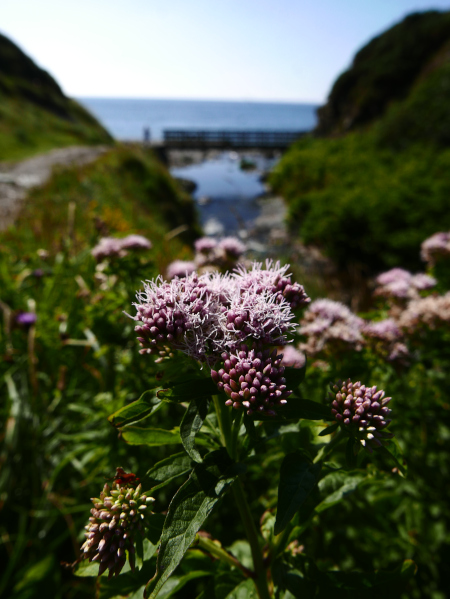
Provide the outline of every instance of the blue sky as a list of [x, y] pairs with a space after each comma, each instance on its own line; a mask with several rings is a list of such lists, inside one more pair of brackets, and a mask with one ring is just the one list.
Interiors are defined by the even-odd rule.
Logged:
[[349, 65], [355, 52], [369, 40], [411, 12], [431, 9], [450, 10], [450, 0], [421, 1], [403, 0], [193, 0], [2, 0], [0, 4], [0, 31], [10, 37], [40, 65], [51, 73], [69, 96], [160, 98], [177, 98], [324, 102], [336, 76]]

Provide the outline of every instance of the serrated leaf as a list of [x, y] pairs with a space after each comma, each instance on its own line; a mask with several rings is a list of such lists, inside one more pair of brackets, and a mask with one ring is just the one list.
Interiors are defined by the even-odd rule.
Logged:
[[276, 520], [274, 530], [275, 535], [280, 534], [285, 528], [315, 486], [317, 482], [320, 471], [320, 464], [313, 464], [307, 460], [299, 450], [285, 456], [281, 466], [278, 493], [278, 502]]
[[163, 585], [178, 565], [194, 540], [197, 533], [219, 500], [223, 496], [235, 479], [234, 475], [229, 475], [229, 470], [233, 463], [224, 448], [207, 454], [202, 464], [196, 464], [189, 479], [178, 491], [171, 501], [163, 530], [157, 563], [157, 571], [146, 587], [145, 596], [154, 599]]
[[175, 478], [191, 471], [192, 467], [192, 462], [190, 457], [183, 452], [173, 455], [155, 464], [146, 474], [143, 480], [143, 482], [146, 489], [149, 485], [153, 491], [163, 487]]
[[121, 427], [138, 422], [143, 419], [154, 414], [164, 403], [156, 396], [156, 392], [162, 388], [160, 387], [144, 392], [139, 399], [113, 413], [107, 420], [116, 427]]
[[121, 431], [123, 439], [130, 445], [141, 445], [156, 446], [172, 444], [181, 444], [181, 439], [179, 433], [178, 427], [171, 430], [167, 430], [155, 428], [143, 428], [134, 426], [130, 426], [125, 428]]
[[192, 460], [196, 462], [202, 462], [202, 458], [198, 450], [194, 447], [195, 437], [201, 428], [208, 412], [209, 406], [209, 398], [205, 397], [193, 399], [189, 405], [183, 417], [180, 427], [180, 435], [184, 448]]

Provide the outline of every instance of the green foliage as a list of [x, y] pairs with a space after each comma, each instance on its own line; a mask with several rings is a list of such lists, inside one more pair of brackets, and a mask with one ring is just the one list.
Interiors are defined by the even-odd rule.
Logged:
[[299, 142], [283, 157], [271, 175], [271, 186], [287, 200], [289, 225], [305, 243], [320, 246], [344, 271], [356, 268], [370, 275], [398, 265], [417, 270], [422, 268], [419, 258], [420, 243], [435, 232], [450, 229], [450, 215], [448, 208], [450, 185], [447, 175], [450, 169], [450, 150], [439, 150], [433, 146], [414, 145], [400, 153], [380, 148], [375, 133], [355, 133], [339, 139], [306, 139]]
[[0, 35], [0, 160], [15, 160], [57, 147], [64, 147], [70, 145], [78, 145], [111, 144], [113, 140], [104, 128], [81, 105], [65, 96], [56, 82], [48, 73], [40, 68], [5, 36]]
[[381, 117], [391, 102], [405, 98], [416, 80], [441, 49], [450, 39], [450, 12], [429, 11], [409, 15], [401, 22], [373, 39], [356, 54], [350, 69], [341, 74], [332, 87], [327, 104], [319, 110], [319, 130], [321, 134], [336, 133], [359, 127]]

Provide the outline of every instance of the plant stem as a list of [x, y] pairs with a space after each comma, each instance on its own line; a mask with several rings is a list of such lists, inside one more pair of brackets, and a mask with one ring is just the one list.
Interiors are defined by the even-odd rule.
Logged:
[[239, 568], [243, 572], [246, 577], [253, 577], [253, 572], [248, 569], [234, 556], [212, 540], [202, 536], [197, 535], [196, 541], [198, 546], [206, 551], [218, 559], [228, 563], [233, 566]]
[[325, 459], [330, 454], [332, 450], [338, 443], [344, 439], [344, 435], [343, 435], [341, 430], [338, 430], [334, 436], [318, 453], [314, 459], [312, 463], [316, 463]]
[[221, 434], [221, 439], [222, 443], [226, 448], [231, 457], [233, 457], [232, 452], [232, 433], [231, 420], [230, 416], [229, 409], [220, 399], [217, 395], [213, 395], [213, 400], [220, 430]]
[[262, 550], [259, 544], [258, 534], [248, 502], [245, 495], [241, 479], [238, 477], [232, 487], [233, 492], [250, 546], [253, 560], [254, 570], [254, 580], [258, 593], [259, 599], [270, 599], [267, 576], [264, 566]]

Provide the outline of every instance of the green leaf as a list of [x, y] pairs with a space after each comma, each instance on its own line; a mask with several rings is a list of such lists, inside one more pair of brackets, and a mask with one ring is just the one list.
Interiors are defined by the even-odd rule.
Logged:
[[194, 447], [195, 437], [201, 428], [208, 412], [209, 406], [209, 398], [205, 397], [193, 399], [185, 413], [180, 426], [180, 435], [184, 447], [189, 456], [196, 462], [202, 463], [202, 458], [198, 450]]
[[391, 439], [383, 439], [383, 446], [376, 449], [376, 453], [380, 453], [389, 459], [389, 460], [394, 462], [400, 471], [404, 476], [407, 476], [407, 463], [405, 459], [401, 448], [397, 440], [395, 438]]
[[144, 428], [131, 426], [125, 428], [121, 431], [123, 439], [130, 445], [141, 445], [156, 446], [172, 444], [181, 444], [181, 439], [179, 433], [178, 427], [171, 430], [167, 430], [155, 428]]
[[354, 492], [365, 477], [359, 474], [353, 474], [349, 475], [340, 472], [327, 475], [319, 482], [319, 489], [322, 490], [331, 484], [333, 486], [337, 486], [337, 488], [317, 505], [315, 509], [315, 513], [320, 513], [332, 507], [340, 502], [348, 495]]
[[161, 387], [144, 392], [138, 400], [120, 409], [111, 415], [110, 415], [108, 419], [110, 423], [117, 427], [122, 427], [139, 421], [154, 414], [164, 403], [157, 396], [157, 391], [161, 389]]
[[225, 573], [216, 574], [209, 582], [205, 590], [197, 599], [257, 599], [256, 589], [253, 582], [245, 579], [240, 571], [236, 570], [232, 570]]
[[300, 368], [289, 367], [285, 367], [284, 376], [286, 379], [286, 383], [289, 389], [297, 389], [304, 379], [306, 374], [306, 359], [304, 366]]
[[157, 563], [156, 575], [150, 580], [146, 588], [145, 597], [155, 598], [163, 585], [178, 565], [194, 540], [197, 533], [219, 500], [233, 483], [235, 476], [230, 476], [228, 471], [233, 464], [224, 448], [210, 453], [205, 458], [203, 464], [196, 464], [190, 478], [178, 491], [171, 501], [163, 530]]
[[217, 387], [211, 378], [203, 378], [177, 384], [171, 385], [170, 388], [160, 388], [157, 392], [157, 397], [161, 400], [171, 401], [179, 403], [182, 402], [188, 402], [195, 399], [210, 397], [218, 392]]
[[321, 437], [329, 435], [333, 433], [338, 429], [339, 425], [339, 423], [337, 422], [333, 424], [324, 429], [317, 435]]
[[280, 478], [278, 490], [278, 503], [276, 520], [274, 530], [275, 535], [280, 534], [285, 528], [315, 486], [317, 482], [320, 471], [320, 465], [310, 463], [299, 450], [290, 454], [286, 455], [281, 465]]
[[173, 455], [155, 464], [146, 474], [143, 480], [145, 488], [150, 485], [152, 491], [161, 488], [177, 477], [186, 474], [192, 470], [192, 462], [190, 457], [183, 452]]
[[164, 585], [158, 595], [158, 599], [168, 599], [180, 590], [189, 582], [192, 580], [203, 577], [211, 576], [213, 574], [208, 571], [194, 571], [180, 577], [173, 577], [168, 580]]

